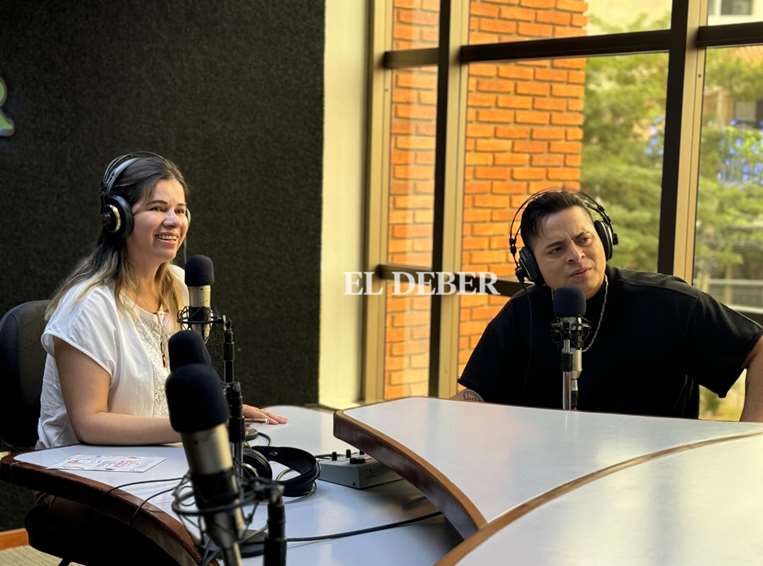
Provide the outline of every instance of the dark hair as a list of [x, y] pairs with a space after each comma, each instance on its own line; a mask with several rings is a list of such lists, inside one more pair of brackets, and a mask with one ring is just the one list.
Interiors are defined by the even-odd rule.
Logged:
[[579, 197], [576, 193], [565, 190], [552, 190], [544, 192], [533, 198], [526, 206], [521, 218], [520, 233], [525, 246], [531, 247], [533, 241], [541, 233], [541, 223], [544, 218], [552, 214], [577, 206], [583, 209], [592, 221], [593, 218], [583, 199]]
[[[113, 284], [117, 304], [121, 307], [126, 306], [121, 297], [123, 289], [134, 287], [134, 279], [127, 259], [125, 238], [116, 238], [103, 227], [92, 252], [78, 263], [54, 294], [46, 310], [46, 319], [51, 316], [64, 294], [73, 286], [84, 281], [89, 282], [83, 289], [83, 293], [96, 285], [106, 282]], [[159, 180], [177, 180], [183, 189], [186, 199], [188, 195], [188, 187], [182, 174], [175, 164], [159, 155], [145, 154], [131, 164], [121, 173], [112, 186], [109, 195], [123, 197], [132, 208], [140, 199], [149, 197]], [[180, 308], [181, 292], [168, 268], [168, 264], [163, 264], [157, 273], [162, 301], [171, 312], [176, 312]]]

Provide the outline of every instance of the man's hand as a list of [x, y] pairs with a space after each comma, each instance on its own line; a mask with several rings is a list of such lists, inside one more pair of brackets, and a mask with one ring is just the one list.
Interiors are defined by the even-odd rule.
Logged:
[[269, 424], [284, 424], [289, 420], [285, 417], [276, 415], [268, 411], [252, 406], [244, 404], [243, 407], [244, 418], [258, 422]]
[[476, 392], [470, 389], [466, 388], [455, 395], [450, 399], [454, 400], [471, 401], [480, 402], [484, 402], [484, 399]]

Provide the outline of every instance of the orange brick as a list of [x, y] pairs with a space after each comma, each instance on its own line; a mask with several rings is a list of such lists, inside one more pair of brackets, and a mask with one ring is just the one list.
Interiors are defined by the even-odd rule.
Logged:
[[569, 25], [572, 16], [568, 13], [561, 13], [554, 11], [538, 11], [536, 14], [536, 20], [541, 23], [560, 25]]
[[430, 199], [430, 204], [428, 209], [414, 211], [415, 223], [427, 223], [431, 224], [433, 221], [433, 212], [432, 208], [433, 204], [432, 199]]
[[519, 139], [525, 139], [529, 137], [530, 129], [531, 128], [519, 126], [500, 126], [495, 128], [495, 136], [500, 138]]
[[[486, 77], [495, 77], [497, 73], [497, 68], [496, 64], [486, 63], [474, 63], [469, 65], [469, 76]], [[474, 6], [472, 3], [472, 10]]]
[[401, 8], [408, 8], [410, 9], [419, 7], [419, 0], [394, 0], [394, 9], [396, 13]]
[[583, 125], [583, 117], [582, 113], [561, 113], [555, 112], [551, 114], [551, 120], [552, 124], [559, 125]]
[[586, 58], [562, 58], [560, 59], [556, 59], [552, 62], [554, 67], [571, 69], [583, 69], [586, 64]]
[[557, 81], [566, 81], [568, 72], [567, 71], [549, 68], [550, 69], [536, 69], [535, 76], [536, 80]]
[[416, 126], [416, 131], [415, 129], [416, 134], [429, 137], [434, 137], [436, 132], [436, 124], [432, 123], [423, 123], [419, 122]]
[[393, 198], [393, 204], [394, 208], [399, 209], [422, 208], [432, 208], [433, 204], [433, 199], [429, 196], [397, 196]]
[[388, 214], [388, 223], [393, 224], [410, 223], [414, 222], [414, 215], [413, 211], [401, 210], [390, 210]]
[[532, 106], [532, 98], [528, 97], [508, 95], [499, 95], [497, 101], [499, 107], [511, 108], [530, 109]]
[[567, 140], [578, 141], [583, 139], [583, 133], [582, 128], [567, 128], [566, 137]]
[[517, 167], [512, 170], [512, 178], [516, 180], [540, 180], [546, 178], [546, 170], [543, 168], [530, 168], [532, 167], [521, 168]]
[[582, 156], [580, 155], [567, 155], [565, 159], [565, 164], [568, 166], [578, 166], [578, 167], [582, 165]]
[[397, 385], [405, 383], [410, 383], [425, 380], [428, 378], [428, 371], [420, 369], [408, 369], [406, 370], [389, 372], [390, 378], [390, 383], [393, 385]]
[[400, 118], [421, 119], [433, 120], [436, 115], [436, 108], [419, 106], [397, 104], [395, 107], [395, 115]]
[[537, 124], [549, 124], [549, 112], [525, 111], [516, 111], [516, 123]]
[[396, 24], [393, 29], [393, 39], [414, 41], [420, 37], [420, 30], [414, 26], [410, 26], [401, 24]]
[[492, 137], [494, 134], [494, 126], [490, 125], [480, 124], [467, 124], [467, 137]]
[[521, 5], [530, 8], [555, 8], [555, 0], [521, 0]]
[[477, 179], [488, 179], [503, 180], [508, 178], [508, 169], [504, 167], [476, 167], [475, 175]]
[[397, 164], [408, 163], [413, 160], [414, 156], [412, 152], [396, 150], [392, 150], [390, 157], [390, 162], [393, 164]]
[[421, 165], [429, 165], [433, 166], [435, 159], [435, 155], [434, 151], [417, 151], [415, 154], [415, 163]]
[[530, 153], [546, 153], [548, 144], [546, 142], [534, 141], [515, 141], [514, 144], [514, 150], [516, 151]]
[[498, 42], [499, 38], [497, 34], [486, 33], [482, 32], [471, 32], [469, 35], [469, 44], [476, 44], [493, 43]]
[[494, 5], [480, 2], [471, 2], [469, 9], [470, 15], [473, 19], [474, 16], [487, 16], [493, 18], [497, 18], [499, 14], [499, 7]]
[[566, 110], [568, 101], [566, 99], [546, 98], [535, 98], [533, 101], [535, 109], [542, 110], [553, 110], [562, 111]]
[[491, 107], [495, 105], [496, 96], [493, 94], [487, 94], [479, 92], [472, 92], [468, 94], [468, 102], [469, 106], [486, 107]]
[[415, 131], [415, 123], [408, 120], [401, 120], [393, 119], [391, 128], [392, 134], [408, 135]]
[[584, 31], [577, 27], [567, 26], [556, 26], [554, 29], [554, 37], [560, 38], [567, 37], [578, 37], [585, 33]]
[[477, 84], [477, 89], [480, 91], [501, 92], [508, 93], [513, 92], [514, 86], [513, 81], [499, 78], [493, 79], [489, 79], [478, 79]]
[[415, 312], [409, 311], [404, 313], [393, 315], [393, 327], [403, 327], [420, 325], [429, 323], [429, 312]]
[[562, 128], [533, 128], [532, 133], [532, 139], [539, 140], [564, 140], [565, 136], [565, 130]]
[[465, 209], [463, 213], [463, 218], [464, 222], [481, 222], [490, 220], [490, 211], [479, 209], [475, 209], [471, 208], [469, 209]]
[[521, 22], [518, 24], [517, 31], [518, 35], [525, 37], [543, 38], [552, 36], [553, 28], [551, 25]]
[[498, 69], [498, 74], [500, 77], [523, 80], [532, 80], [534, 77], [534, 69], [519, 66], [514, 64], [503, 64]]
[[580, 175], [580, 170], [576, 168], [548, 168], [548, 179], [553, 180], [575, 180], [579, 179]]
[[582, 111], [584, 108], [584, 99], [567, 99], [568, 110], [575, 111]]
[[573, 12], [582, 13], [586, 12], [588, 6], [586, 1], [582, 0], [557, 0], [556, 6], [558, 10], [568, 11]]
[[519, 166], [523, 165], [527, 165], [529, 162], [529, 155], [525, 154], [517, 153], [503, 153], [495, 155], [495, 165]]
[[497, 314], [500, 309], [492, 306], [487, 307], [471, 308], [471, 319], [475, 321], [481, 320], [482, 321], [489, 321], [493, 319]]
[[572, 25], [576, 27], [585, 27], [588, 23], [588, 18], [585, 16], [577, 14], [576, 14], [572, 16]]
[[[491, 220], [495, 222], [508, 222], [513, 219], [514, 211], [508, 209], [506, 210], [493, 210]], [[527, 197], [527, 188], [521, 193], [516, 194], [525, 194]], [[512, 192], [512, 203], [515, 196]], [[527, 183], [522, 182], [521, 185], [527, 185]]]
[[433, 149], [435, 146], [435, 139], [430, 137], [408, 136], [396, 136], [396, 147], [403, 149]]
[[491, 263], [495, 263], [502, 262], [506, 260], [506, 252], [502, 251], [476, 251], [471, 253], [471, 257], [472, 261], [481, 262]]
[[528, 94], [546, 96], [551, 92], [550, 84], [533, 82], [516, 82], [516, 90], [517, 94]]
[[413, 244], [411, 240], [402, 240], [392, 239], [394, 240], [389, 240], [387, 248], [389, 253], [399, 253], [411, 251], [413, 250]]
[[545, 180], [538, 182], [531, 182], [529, 192], [532, 194], [543, 191], [551, 189], [556, 189], [560, 188], [560, 183], [552, 181]]
[[[510, 181], [502, 182], [495, 181], [493, 184], [493, 192], [496, 194], [523, 194], [527, 191], [526, 183], [522, 182], [514, 182]], [[525, 158], [522, 164], [527, 164], [529, 156], [520, 156]]]
[[410, 358], [410, 366], [415, 369], [418, 368], [429, 368], [429, 356], [428, 352], [422, 354], [412, 355]]
[[390, 327], [385, 329], [385, 342], [398, 342], [407, 339], [409, 333], [409, 329], [405, 328], [394, 328]]
[[476, 306], [483, 306], [487, 304], [487, 297], [484, 295], [460, 295], [460, 303], [462, 308], [462, 312], [466, 308], [470, 308]]
[[485, 321], [478, 321], [474, 322], [463, 322], [459, 324], [459, 335], [470, 335], [472, 334], [477, 335], [477, 334], [481, 335], [484, 330], [485, 326]]
[[[423, 381], [413, 382], [409, 384], [410, 392], [410, 396], [424, 396], [428, 395], [428, 388], [429, 386], [428, 381]], [[428, 375], [428, 369], [427, 371], [427, 377]]]
[[567, 72], [570, 83], [581, 84], [585, 84], [585, 72], [583, 71], [572, 70]]
[[567, 153], [576, 154], [581, 152], [582, 148], [582, 144], [573, 142], [552, 142], [550, 145], [550, 151], [556, 153]]
[[437, 100], [437, 96], [436, 91], [420, 90], [418, 93], [418, 100], [420, 105], [431, 106], [436, 105]]
[[424, 326], [411, 327], [412, 333], [412, 337], [415, 339], [429, 339], [430, 330], [428, 325]]
[[430, 179], [433, 175], [433, 171], [431, 167], [417, 166], [410, 166], [398, 165], [393, 167], [393, 176], [398, 179]]
[[535, 14], [534, 10], [516, 7], [502, 7], [500, 15], [502, 19], [518, 21], [523, 21], [532, 22], [535, 18]]
[[584, 93], [584, 87], [580, 85], [556, 84], [552, 84], [552, 93], [554, 96], [565, 97], [582, 97]]
[[393, 88], [392, 101], [398, 103], [415, 103], [417, 99], [417, 91], [411, 89], [405, 88]]
[[[473, 231], [476, 236], [489, 236], [502, 235], [506, 233], [506, 227], [505, 223], [483, 223], [473, 225]], [[503, 202], [509, 202], [505, 197], [498, 197]]]
[[439, 12], [440, 0], [421, 0], [421, 6], [423, 10], [434, 12]]
[[484, 32], [491, 32], [507, 34], [516, 34], [517, 26], [516, 22], [497, 19], [482, 19], [480, 23], [480, 30]]
[[437, 84], [437, 76], [433, 73], [425, 73], [418, 71], [395, 71], [395, 86], [403, 88], [414, 88], [435, 89]]
[[564, 158], [562, 155], [546, 154], [538, 154], [532, 156], [532, 166], [564, 166]]
[[480, 121], [489, 122], [514, 122], [514, 112], [509, 110], [478, 110], [478, 116]]
[[[384, 400], [390, 400], [402, 398], [410, 396], [410, 388], [406, 385], [391, 385], [385, 382], [384, 391]], [[387, 378], [385, 381], [389, 381]]]
[[466, 163], [469, 165], [493, 165], [493, 158], [491, 154], [482, 152], [466, 152]]
[[390, 184], [390, 193], [394, 195], [408, 194], [414, 192], [414, 188], [411, 182], [406, 181], [402, 181], [393, 179]]
[[434, 26], [438, 24], [438, 14], [427, 12], [408, 10], [399, 10], [397, 14], [397, 21], [409, 24], [413, 24], [429, 26]]
[[392, 235], [396, 238], [414, 238], [431, 237], [432, 231], [431, 225], [421, 224], [397, 224], [392, 227]]
[[419, 47], [428, 46], [436, 46], [439, 40], [439, 32], [438, 28], [431, 27], [421, 28], [421, 42]]
[[[490, 245], [492, 249], [507, 249], [507, 239], [504, 235], [500, 237], [492, 237], [490, 240]], [[493, 211], [494, 214], [502, 213], [508, 216], [501, 219], [502, 220], [508, 220], [510, 221], [513, 215], [513, 211], [508, 210], [504, 211]], [[508, 226], [507, 231], [508, 233]]]
[[423, 253], [407, 253], [403, 254], [390, 254], [388, 259], [389, 263], [397, 264], [418, 265], [429, 265], [431, 261], [431, 254]]
[[506, 140], [500, 139], [477, 139], [477, 151], [509, 151], [511, 148], [511, 142]]
[[[476, 250], [487, 249], [489, 242], [489, 238], [481, 238], [469, 237], [467, 238], [463, 238], [462, 243], [462, 248], [467, 250], [471, 250], [478, 249]], [[480, 211], [483, 212], [490, 212], [488, 211]]]
[[432, 239], [417, 239], [413, 241], [413, 245], [414, 251], [419, 252], [431, 252], [433, 247]]

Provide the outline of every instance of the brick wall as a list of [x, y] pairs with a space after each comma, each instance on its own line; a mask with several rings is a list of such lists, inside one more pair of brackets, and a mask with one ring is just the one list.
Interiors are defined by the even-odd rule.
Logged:
[[[462, 271], [489, 271], [503, 278], [513, 278], [514, 265], [507, 250], [509, 224], [516, 208], [532, 193], [551, 187], [580, 188], [585, 59], [558, 59], [469, 65], [465, 169]], [[427, 267], [431, 262], [431, 233], [436, 93], [436, 68], [393, 71], [391, 121], [388, 262]], [[470, 43], [511, 41], [585, 34], [587, 3], [576, 0], [485, 0], [470, 2]], [[387, 289], [387, 324], [385, 342], [385, 398], [426, 394], [428, 374], [429, 320], [429, 299], [425, 297], [392, 297], [390, 284]], [[438, 2], [422, 0], [394, 0], [393, 45], [398, 49], [436, 45]], [[489, 320], [497, 313], [507, 298], [475, 295], [460, 298], [459, 375]]]

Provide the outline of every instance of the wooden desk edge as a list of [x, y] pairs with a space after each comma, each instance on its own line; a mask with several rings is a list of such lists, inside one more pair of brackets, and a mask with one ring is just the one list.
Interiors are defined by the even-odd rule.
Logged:
[[417, 454], [387, 435], [349, 416], [341, 410], [334, 413], [334, 433], [336, 437], [363, 450], [410, 482], [419, 489], [432, 501], [465, 539], [486, 525], [487, 521], [475, 505], [457, 486], [438, 470]]
[[[144, 504], [142, 499], [112, 486], [60, 470], [53, 470], [34, 464], [19, 461], [14, 458], [22, 452], [15, 452], [7, 455], [0, 460], [0, 478], [18, 485], [56, 495], [90, 505], [124, 523], [130, 525], [156, 543], [181, 564], [200, 564], [202, 557], [191, 535], [179, 521], [149, 502]], [[110, 491], [108, 497], [104, 497], [105, 493]], [[132, 519], [139, 507], [139, 513]]]
[[763, 432], [752, 432], [735, 435], [719, 437], [672, 447], [629, 459], [585, 475], [560, 485], [504, 513], [486, 525], [472, 536], [467, 538], [437, 562], [435, 566], [450, 566], [454, 565], [480, 545], [518, 519], [539, 507], [587, 484], [628, 468], [632, 467], [669, 455], [710, 445], [762, 435]]

